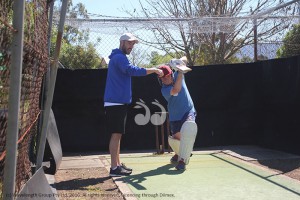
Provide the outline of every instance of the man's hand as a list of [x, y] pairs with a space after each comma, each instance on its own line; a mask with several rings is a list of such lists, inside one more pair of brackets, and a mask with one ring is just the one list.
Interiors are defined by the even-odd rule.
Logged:
[[161, 69], [157, 69], [157, 71], [155, 73], [159, 76], [157, 77], [162, 77], [164, 75], [162, 70]]
[[150, 74], [155, 73], [160, 77], [164, 76], [163, 75], [163, 71], [160, 69], [153, 67], [151, 68], [146, 68], [147, 74]]

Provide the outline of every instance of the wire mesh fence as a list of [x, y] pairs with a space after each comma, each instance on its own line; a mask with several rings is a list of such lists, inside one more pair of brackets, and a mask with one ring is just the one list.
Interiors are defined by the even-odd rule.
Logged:
[[[107, 61], [112, 49], [119, 48], [119, 36], [126, 32], [130, 32], [134, 34], [138, 37], [140, 42], [135, 47], [129, 56], [133, 64], [141, 66], [150, 66], [155, 59], [153, 55], [160, 55], [154, 64], [164, 63], [170, 58], [177, 56], [184, 55], [188, 52], [194, 53], [192, 60], [192, 64], [196, 66], [212, 64], [237, 63], [253, 62], [259, 60], [273, 59], [277, 57], [277, 52], [282, 46], [285, 35], [291, 28], [293, 24], [298, 24], [300, 18], [296, 16], [284, 16], [280, 17], [264, 17], [258, 20], [257, 33], [257, 37], [254, 36], [254, 21], [253, 17], [230, 18], [215, 18], [183, 19], [180, 20], [167, 18], [153, 19], [138, 18], [79, 19], [68, 18], [65, 25], [71, 27], [81, 32], [85, 32], [88, 39], [94, 45], [95, 53], [100, 58], [100, 62], [95, 66], [81, 65], [85, 63], [76, 63], [76, 66], [70, 66], [70, 62], [61, 59], [62, 64], [67, 68], [97, 68], [106, 67]], [[83, 47], [87, 46], [87, 42], [78, 41], [72, 45]], [[201, 52], [206, 52], [207, 56], [214, 55], [212, 59], [205, 61]], [[164, 32], [157, 33], [157, 29], [164, 29]], [[214, 37], [218, 38], [211, 44]], [[299, 48], [299, 42], [294, 48]], [[255, 53], [258, 56], [255, 61]], [[240, 44], [236, 43], [241, 40]], [[234, 38], [235, 42], [232, 42]]]
[[[37, 133], [37, 126], [40, 113], [40, 101], [41, 87], [43, 76], [47, 69], [48, 57], [48, 43], [47, 39], [48, 23], [48, 8], [47, 1], [40, 0], [28, 1], [25, 5], [24, 28], [23, 64], [22, 71], [21, 93], [19, 121], [18, 144], [16, 178], [16, 186], [15, 191], [18, 192], [24, 184], [31, 176], [31, 167], [34, 162], [31, 150], [34, 145], [34, 139]], [[0, 1], [0, 88], [0, 188], [2, 193], [3, 178], [6, 153], [5, 145], [6, 145], [8, 103], [11, 60], [11, 49], [13, 34], [15, 31], [12, 25], [13, 17], [13, 8], [14, 0]]]

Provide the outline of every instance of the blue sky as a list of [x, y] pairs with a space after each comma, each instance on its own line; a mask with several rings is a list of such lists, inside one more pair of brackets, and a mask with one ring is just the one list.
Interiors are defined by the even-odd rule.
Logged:
[[[133, 11], [136, 8], [138, 11], [140, 7], [139, 2], [139, 0], [108, 0], [109, 1], [103, 0], [72, 0], [73, 4], [74, 5], [75, 5], [80, 2], [84, 4], [85, 5], [88, 12], [93, 14], [97, 14], [109, 16], [124, 17], [128, 17], [128, 16], [123, 10]], [[249, 4], [249, 6], [245, 6], [245, 10], [249, 11], [249, 7], [252, 3], [255, 7], [257, 0], [249, 0], [247, 4], [245, 5]], [[147, 2], [144, 0], [140, 0], [143, 4]], [[284, 0], [284, 2], [289, 2], [292, 0]], [[273, 7], [277, 5], [273, 4], [270, 6]]]
[[139, 8], [139, 0], [90, 0], [72, 0], [73, 4], [74, 5], [75, 5], [80, 2], [84, 4], [88, 12], [88, 13], [104, 15], [109, 16], [124, 17], [128, 16], [123, 10], [128, 10], [130, 11], [135, 9], [133, 8]]

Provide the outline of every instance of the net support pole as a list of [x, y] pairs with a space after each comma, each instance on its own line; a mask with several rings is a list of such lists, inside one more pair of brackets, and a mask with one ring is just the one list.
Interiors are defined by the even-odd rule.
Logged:
[[36, 167], [35, 171], [37, 171], [42, 165], [44, 155], [46, 140], [48, 128], [48, 124], [53, 98], [58, 66], [58, 61], [61, 47], [61, 43], [63, 34], [65, 20], [66, 16], [68, 0], [63, 0], [61, 8], [59, 25], [58, 28], [57, 38], [56, 43], [54, 54], [54, 59], [52, 63], [51, 63], [49, 87], [48, 91], [46, 93], [45, 110], [44, 110], [42, 118], [43, 118], [42, 127], [41, 131], [40, 138], [38, 145], [37, 160]]
[[[44, 74], [41, 91], [40, 100], [41, 113], [40, 116], [38, 123], [38, 130], [37, 128], [38, 133], [40, 133], [42, 128], [43, 117], [44, 117], [45, 103], [46, 95], [49, 87], [50, 75], [50, 67], [51, 62], [49, 58], [48, 60], [47, 66], [47, 70], [45, 74]], [[50, 55], [51, 45], [51, 37], [52, 29], [53, 17], [54, 5], [54, 1], [50, 1], [52, 2], [48, 5], [50, 6], [49, 13], [49, 17], [48, 21], [49, 25], [48, 30], [48, 36], [47, 40], [48, 46], [48, 55]], [[39, 143], [40, 139], [38, 136], [37, 143]], [[37, 135], [40, 136], [40, 134]]]
[[14, 199], [15, 189], [16, 170], [17, 160], [17, 150], [18, 146], [17, 142], [18, 140], [19, 126], [20, 128], [19, 121], [20, 104], [21, 88], [22, 73], [23, 51], [24, 24], [25, 0], [21, 0], [17, 1], [14, 1], [13, 9], [14, 13], [13, 18], [13, 27], [17, 31], [13, 32], [13, 37], [11, 49], [11, 59], [10, 74], [9, 85], [8, 114], [7, 130], [6, 141], [6, 153], [4, 169], [4, 175], [3, 198], [6, 200], [10, 200]]
[[298, 1], [298, 18], [299, 16], [298, 20], [299, 25], [300, 23], [300, 1]]
[[257, 19], [254, 19], [254, 25], [253, 29], [254, 33], [254, 62], [257, 62], [258, 60], [258, 49], [257, 34]]
[[274, 11], [278, 10], [294, 3], [299, 2], [300, 2], [300, 0], [293, 0], [291, 1], [286, 3], [280, 4], [279, 5], [266, 10], [266, 11], [261, 12], [253, 16], [252, 18], [257, 19], [267, 15], [270, 13], [272, 13]]

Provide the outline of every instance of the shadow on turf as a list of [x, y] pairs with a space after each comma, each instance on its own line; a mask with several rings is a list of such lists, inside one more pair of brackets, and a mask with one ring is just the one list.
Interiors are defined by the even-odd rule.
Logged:
[[281, 171], [283, 172], [281, 174], [287, 173], [296, 169], [300, 167], [300, 160], [299, 158], [289, 159], [281, 158], [283, 159], [279, 159], [263, 160], [258, 160], [258, 164], [259, 163], [262, 165], [269, 167], [269, 168]]
[[116, 179], [116, 180], [121, 181], [123, 181], [139, 190], [145, 190], [147, 189], [140, 184], [141, 183], [147, 179], [147, 177], [155, 176], [164, 174], [169, 175], [175, 175], [183, 173], [185, 171], [180, 170], [176, 170], [174, 167], [174, 164], [169, 164], [162, 166], [152, 170], [138, 174], [131, 175], [129, 176]]

